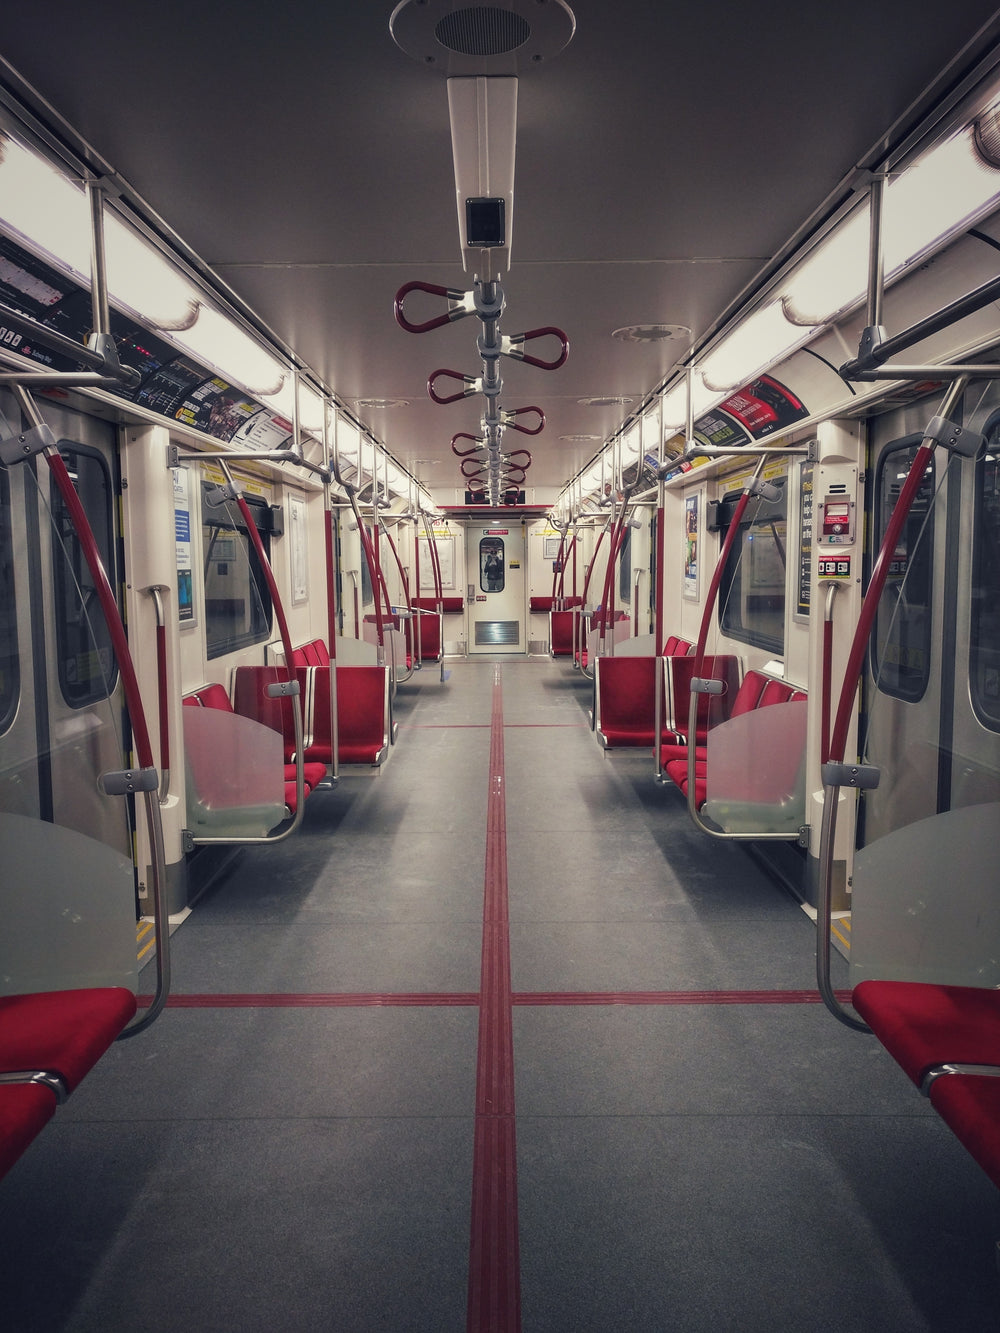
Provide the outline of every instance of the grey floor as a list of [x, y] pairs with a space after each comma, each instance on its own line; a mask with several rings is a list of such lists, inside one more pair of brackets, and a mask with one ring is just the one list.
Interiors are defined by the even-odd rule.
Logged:
[[[525, 1333], [782, 1331], [975, 1333], [1000, 1328], [1000, 1286], [994, 1258], [1000, 1223], [997, 1193], [873, 1039], [844, 1030], [817, 1004], [541, 1004], [551, 992], [731, 991], [811, 988], [815, 933], [805, 914], [737, 848], [708, 841], [693, 830], [677, 792], [653, 785], [648, 759], [602, 754], [586, 722], [587, 685], [561, 662], [502, 658], [522, 1316]], [[239, 1330], [449, 1333], [465, 1331], [493, 662], [454, 662], [446, 684], [428, 669], [398, 691], [399, 743], [379, 778], [353, 777], [310, 799], [299, 836], [273, 848], [248, 850], [172, 938], [178, 995], [271, 995], [268, 1005], [169, 1008], [150, 1032], [114, 1047], [0, 1186], [0, 1328], [16, 1333], [144, 1333]], [[347, 993], [413, 996], [408, 1005], [331, 1002]], [[281, 996], [320, 997], [316, 1004], [280, 1005]]]

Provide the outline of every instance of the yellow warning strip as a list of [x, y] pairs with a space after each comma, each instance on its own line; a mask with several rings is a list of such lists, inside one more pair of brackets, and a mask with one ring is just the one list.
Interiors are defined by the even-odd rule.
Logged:
[[851, 920], [849, 914], [839, 918], [835, 918], [831, 923], [831, 933], [844, 947], [849, 954], [851, 945], [850, 935], [851, 931]]
[[154, 925], [151, 920], [141, 919], [137, 924], [137, 960], [140, 964], [155, 947], [156, 939]]

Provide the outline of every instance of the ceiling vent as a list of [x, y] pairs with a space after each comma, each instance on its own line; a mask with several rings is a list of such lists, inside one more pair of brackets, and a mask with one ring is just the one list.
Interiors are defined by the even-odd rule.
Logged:
[[575, 16], [564, 0], [506, 0], [494, 5], [469, 5], [457, 0], [401, 0], [390, 18], [390, 32], [398, 47], [432, 71], [449, 76], [516, 76], [538, 68], [558, 54], [571, 40], [575, 31]]

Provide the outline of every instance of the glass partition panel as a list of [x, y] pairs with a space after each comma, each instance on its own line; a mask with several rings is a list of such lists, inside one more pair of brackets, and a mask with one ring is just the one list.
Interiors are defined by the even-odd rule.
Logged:
[[[132, 856], [132, 812], [129, 799], [105, 794], [102, 776], [132, 768], [128, 728], [110, 637], [79, 539], [61, 499], [57, 500], [46, 461], [11, 467], [0, 484], [0, 534], [5, 604], [2, 636], [4, 688], [16, 690], [16, 703], [0, 731], [0, 859], [3, 887], [0, 927], [0, 993], [12, 994], [113, 985], [137, 989], [137, 898]], [[61, 445], [73, 481], [95, 533], [113, 586], [118, 586], [114, 565], [114, 493], [107, 456], [75, 444]]]
[[[851, 981], [876, 978], [1000, 987], [1000, 893], [997, 886], [997, 849], [1000, 844], [1000, 735], [976, 706], [976, 680], [985, 681], [979, 647], [984, 641], [980, 574], [992, 557], [982, 549], [994, 478], [989, 463], [950, 458], [939, 449], [896, 550], [879, 610], [875, 641], [864, 683], [862, 760], [879, 771], [878, 787], [864, 793], [859, 812], [859, 842], [852, 873]], [[892, 491], [898, 491], [915, 442], [911, 437], [887, 445], [879, 461], [873, 502], [875, 527], [885, 529]]]
[[285, 800], [283, 742], [279, 732], [256, 721], [222, 709], [186, 706], [183, 710], [188, 826], [194, 837], [236, 839], [264, 837], [284, 818]]
[[757, 708], [719, 723], [708, 733], [705, 816], [729, 833], [784, 833], [795, 839], [805, 821], [805, 756], [807, 705], [805, 699]]

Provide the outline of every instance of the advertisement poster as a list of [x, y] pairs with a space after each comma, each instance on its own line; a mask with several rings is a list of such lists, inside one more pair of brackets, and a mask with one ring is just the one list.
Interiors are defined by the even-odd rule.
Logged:
[[175, 544], [178, 594], [178, 619], [181, 624], [189, 626], [195, 623], [193, 600], [193, 575], [190, 502], [189, 493], [189, 475], [187, 467], [172, 468], [175, 521]]
[[292, 590], [291, 600], [293, 604], [298, 604], [306, 601], [308, 596], [308, 570], [307, 547], [306, 510], [305, 500], [300, 496], [290, 495], [287, 500]]
[[[441, 573], [442, 589], [447, 590], [455, 588], [454, 538], [451, 534], [441, 535], [435, 534], [435, 542]], [[434, 594], [434, 578], [431, 551], [426, 536], [419, 537], [420, 592]]]
[[685, 523], [683, 573], [683, 594], [687, 597], [697, 599], [698, 595], [699, 539], [699, 524], [701, 492], [685, 497]]

